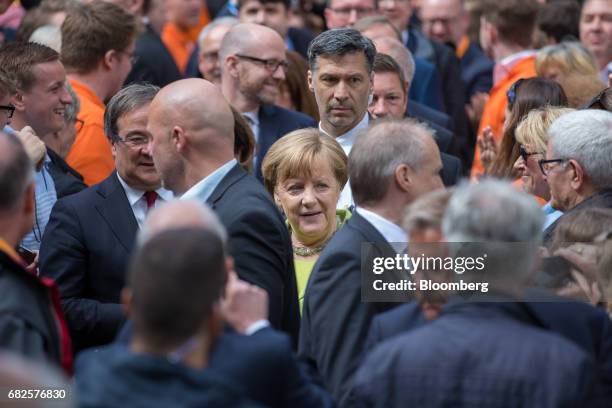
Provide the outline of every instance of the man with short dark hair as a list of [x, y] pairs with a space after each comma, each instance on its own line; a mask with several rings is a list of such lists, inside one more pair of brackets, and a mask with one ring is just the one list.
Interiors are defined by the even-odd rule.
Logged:
[[261, 180], [261, 162], [271, 145], [282, 136], [296, 129], [316, 126], [314, 120], [305, 114], [288, 110], [275, 105], [279, 90], [279, 83], [285, 79], [285, 70], [287, 65], [284, 41], [279, 34], [271, 28], [256, 24], [242, 23], [231, 28], [223, 39], [219, 53], [221, 61], [221, 90], [228, 102], [244, 116], [252, 129], [256, 140], [256, 151], [254, 159], [255, 175]]
[[120, 292], [124, 284], [128, 257], [133, 247], [136, 234], [150, 209], [172, 199], [172, 194], [160, 187], [160, 177], [146, 148], [150, 136], [146, 129], [149, 105], [158, 91], [156, 86], [135, 84], [122, 89], [110, 100], [105, 113], [105, 126], [117, 170], [101, 183], [76, 194], [60, 199], [54, 207], [41, 245], [40, 260], [41, 274], [52, 278], [57, 282], [75, 345], [76, 350], [108, 343], [113, 339], [125, 318], [119, 302]]
[[218, 305], [224, 290], [227, 275], [223, 243], [214, 232], [203, 229], [178, 229], [161, 232], [150, 238], [135, 252], [130, 265], [127, 288], [122, 297], [134, 323], [133, 334], [128, 347], [118, 343], [82, 356], [78, 362], [77, 388], [81, 406], [116, 406], [144, 404], [148, 407], [191, 406], [247, 407], [256, 405], [247, 401], [239, 385], [206, 369], [213, 346], [221, 332], [223, 323]]
[[134, 16], [119, 6], [103, 1], [95, 1], [88, 4], [81, 4], [69, 10], [61, 28], [62, 40], [61, 58], [66, 68], [70, 82], [81, 102], [81, 110], [78, 117], [84, 124], [67, 156], [66, 161], [82, 175], [87, 185], [97, 184], [109, 176], [115, 168], [110, 144], [104, 134], [103, 126], [104, 106], [121, 87], [132, 68], [136, 37], [138, 33], [138, 23]]
[[[403, 72], [395, 60], [386, 54], [378, 53], [374, 61], [373, 76], [373, 97], [368, 110], [373, 119], [391, 118], [396, 119], [403, 119], [406, 115], [406, 106], [409, 102], [407, 94], [411, 83], [404, 78]], [[455, 185], [461, 177], [462, 173], [461, 163], [458, 158], [444, 152], [450, 143], [451, 133], [449, 139], [444, 140], [446, 130], [434, 124], [428, 124], [433, 128], [437, 143], [441, 151], [441, 158], [443, 165], [441, 176], [445, 186]]]
[[38, 251], [53, 206], [57, 199], [85, 188], [80, 178], [55, 151], [44, 143], [65, 127], [65, 117], [67, 109], [73, 102], [66, 88], [66, 74], [58, 53], [49, 47], [40, 44], [15, 42], [6, 45], [0, 49], [0, 65], [12, 84], [10, 92], [10, 100], [14, 110], [11, 125], [6, 130], [17, 134], [29, 153], [36, 166], [35, 178], [36, 186], [35, 196], [36, 206], [35, 222], [32, 231], [25, 236], [22, 245], [31, 250]]
[[69, 336], [63, 314], [60, 308], [56, 289], [52, 281], [38, 278], [34, 271], [28, 271], [24, 269], [26, 263], [15, 250], [23, 237], [32, 228], [34, 221], [34, 195], [33, 166], [19, 140], [14, 136], [0, 132], [0, 220], [0, 347], [12, 350], [30, 359], [62, 366], [69, 375], [72, 370], [72, 353]]
[[[477, 135], [480, 137], [486, 127], [490, 127], [497, 143], [501, 140], [507, 104], [507, 93], [510, 88], [517, 80], [536, 76], [535, 65], [535, 51], [531, 50], [538, 6], [536, 0], [484, 0], [483, 5], [480, 28], [480, 43], [484, 51], [496, 64], [494, 70], [493, 85], [483, 111]], [[476, 146], [471, 172], [471, 177], [476, 179], [484, 175], [484, 168], [480, 159], [480, 148]]]
[[291, 4], [290, 0], [239, 0], [239, 12], [238, 16], [241, 22], [248, 23], [262, 24], [273, 29], [284, 39], [287, 50], [296, 51], [306, 58], [308, 46], [314, 36], [307, 30], [288, 26]]
[[580, 17], [579, 32], [580, 30], [580, 40], [594, 56], [600, 73], [600, 78], [603, 83], [609, 83], [609, 74], [612, 74], [612, 3], [608, 0], [586, 0], [583, 4]]
[[396, 256], [398, 248], [392, 248], [390, 243], [406, 243], [406, 234], [400, 226], [405, 207], [422, 194], [443, 187], [439, 174], [442, 167], [439, 151], [429, 129], [413, 121], [405, 120], [375, 123], [356, 140], [349, 156], [349, 173], [352, 192], [357, 206], [353, 215], [334, 236], [322, 252], [312, 272], [304, 302], [300, 333], [299, 356], [313, 366], [340, 406], [353, 406], [351, 392], [353, 376], [361, 360], [367, 333], [371, 320], [375, 315], [399, 304], [391, 302], [361, 302], [362, 280], [361, 272], [363, 244], [370, 243], [376, 256]]
[[[309, 48], [308, 53], [309, 70], [308, 75], [308, 85], [314, 93], [320, 116], [319, 130], [337, 139], [348, 156], [359, 132], [368, 126], [369, 120], [367, 109], [369, 97], [372, 91], [372, 69], [376, 52], [376, 48], [371, 40], [363, 36], [355, 29], [342, 28], [325, 31], [314, 39]], [[338, 208], [347, 208], [353, 205], [350, 186], [346, 185], [337, 204]]]

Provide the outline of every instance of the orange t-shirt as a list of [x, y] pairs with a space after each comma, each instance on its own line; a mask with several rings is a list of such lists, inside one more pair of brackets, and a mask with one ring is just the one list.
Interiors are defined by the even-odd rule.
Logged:
[[194, 27], [185, 30], [174, 23], [169, 22], [165, 25], [161, 35], [162, 40], [168, 50], [172, 56], [180, 72], [184, 74], [190, 57], [195, 48], [196, 41], [202, 28], [207, 25], [210, 19], [208, 13], [207, 8], [203, 6], [200, 16], [198, 25]]
[[[510, 70], [507, 75], [496, 83], [492, 88], [489, 94], [489, 98], [484, 108], [478, 131], [479, 137], [486, 126], [491, 126], [492, 131], [499, 146], [503, 133], [503, 126], [505, 118], [505, 112], [507, 105], [507, 92], [512, 85], [519, 79], [524, 78], [528, 78], [537, 76], [535, 69], [535, 56], [529, 56], [517, 62]], [[473, 164], [471, 171], [471, 179], [478, 179], [484, 172], [484, 168], [480, 160], [480, 152], [478, 146], [476, 146]]]
[[84, 182], [88, 185], [97, 184], [109, 176], [115, 170], [115, 163], [112, 154], [110, 142], [105, 135], [103, 122], [105, 106], [96, 94], [86, 85], [75, 80], [69, 80], [79, 98], [81, 106], [78, 118], [83, 120], [84, 124], [77, 136], [66, 158], [68, 164], [83, 176]]

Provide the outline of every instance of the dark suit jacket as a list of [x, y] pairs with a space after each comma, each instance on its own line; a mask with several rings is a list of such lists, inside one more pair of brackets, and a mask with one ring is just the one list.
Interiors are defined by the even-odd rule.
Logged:
[[262, 180], [261, 169], [261, 162], [272, 144], [283, 136], [292, 131], [303, 128], [317, 127], [317, 123], [310, 117], [302, 113], [293, 111], [274, 105], [263, 105], [259, 111], [259, 137], [257, 149], [257, 154], [258, 158], [255, 164], [255, 173], [258, 179]]
[[51, 161], [47, 169], [53, 179], [55, 186], [58, 199], [84, 190], [87, 186], [83, 181], [83, 177], [75, 170], [71, 167], [56, 153], [47, 147], [47, 153], [49, 156]]
[[127, 78], [125, 84], [141, 82], [147, 82], [162, 87], [172, 82], [183, 79], [172, 57], [157, 33], [147, 24], [144, 32], [137, 38], [135, 48], [135, 54], [138, 58]]
[[297, 288], [293, 260], [291, 240], [285, 223], [268, 193], [261, 184], [237, 164], [221, 181], [209, 198], [207, 202], [217, 214], [228, 231], [230, 252], [234, 259], [236, 271], [240, 278], [265, 289], [269, 296], [269, 320], [274, 327], [289, 333], [296, 346], [299, 327], [299, 313], [297, 295]]
[[358, 407], [405, 407], [409, 406], [430, 407], [435, 406], [566, 407], [594, 406], [587, 400], [597, 383], [597, 374], [593, 363], [582, 350], [567, 340], [542, 328], [521, 303], [461, 302], [446, 306], [441, 316], [429, 323], [379, 344], [364, 360], [355, 378], [354, 388]]
[[354, 212], [352, 216], [335, 235], [322, 252], [312, 272], [304, 300], [298, 357], [303, 359], [319, 377], [341, 407], [349, 403], [353, 375], [357, 369], [360, 362], [369, 326], [375, 315], [396, 306], [396, 303], [385, 303], [381, 302], [365, 303], [361, 301], [361, 277], [362, 243], [374, 243], [374, 251], [388, 255], [392, 250], [384, 238], [365, 218]]
[[493, 85], [493, 72], [494, 62], [488, 58], [476, 43], [471, 42], [460, 61], [461, 65], [461, 75], [465, 88], [465, 102], [469, 104], [471, 96], [478, 92], [488, 93]]
[[287, 34], [293, 45], [295, 51], [302, 55], [305, 58], [307, 58], [307, 53], [308, 47], [310, 43], [314, 38], [313, 34], [309, 30], [305, 29], [297, 28], [293, 27], [289, 27]]
[[447, 130], [452, 134], [453, 128], [452, 119], [447, 114], [416, 101], [408, 100], [406, 111], [406, 116], [416, 118], [427, 123], [434, 124]]
[[434, 64], [439, 72], [442, 89], [442, 93], [445, 111], [452, 118], [454, 126], [455, 144], [451, 152], [462, 159], [464, 163], [470, 162], [474, 147], [475, 137], [469, 123], [465, 109], [465, 92], [463, 83], [461, 79], [460, 64], [452, 49], [438, 42], [429, 40], [422, 33], [410, 28], [407, 46], [415, 57], [422, 58]]
[[409, 94], [409, 98], [433, 109], [438, 110], [445, 110], [442, 98], [442, 90], [440, 78], [438, 71], [433, 64], [423, 59], [414, 57], [415, 67], [414, 77], [410, 85]]
[[124, 320], [124, 314], [120, 303], [120, 292], [124, 285], [128, 258], [133, 246], [138, 227], [125, 193], [115, 172], [101, 183], [73, 195], [58, 200], [53, 209], [41, 243], [40, 256], [40, 274], [56, 280], [62, 299], [62, 304], [72, 336], [75, 350], [107, 343], [113, 339]]
[[612, 187], [611, 189], [602, 190], [602, 191], [588, 198], [568, 211], [549, 226], [544, 232], [543, 242], [547, 246], [551, 245], [554, 234], [556, 228], [565, 215], [588, 208], [612, 208]]
[[446, 187], [450, 187], [456, 185], [461, 179], [463, 175], [463, 171], [461, 161], [457, 157], [441, 152], [440, 154], [443, 167], [440, 174], [443, 182]]

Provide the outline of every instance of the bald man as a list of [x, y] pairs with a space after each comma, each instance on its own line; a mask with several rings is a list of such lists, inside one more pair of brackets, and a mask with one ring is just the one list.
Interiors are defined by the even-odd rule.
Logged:
[[284, 80], [287, 65], [284, 40], [277, 32], [270, 28], [255, 24], [238, 24], [231, 29], [223, 39], [219, 53], [221, 69], [221, 85], [223, 94], [228, 101], [247, 118], [255, 136], [257, 148], [254, 163], [255, 174], [261, 181], [261, 161], [272, 144], [281, 137], [294, 130], [307, 127], [316, 127], [316, 122], [307, 115], [282, 108], [273, 104], [278, 95], [280, 82]]
[[161, 90], [150, 105], [148, 129], [152, 136], [148, 149], [161, 176], [163, 185], [184, 199], [192, 199], [209, 204], [216, 213], [227, 230], [229, 238], [229, 252], [234, 258], [236, 271], [240, 278], [267, 291], [269, 298], [269, 320], [272, 325], [290, 334], [295, 344], [299, 325], [297, 294], [290, 238], [282, 218], [268, 194], [260, 183], [241, 168], [234, 158], [234, 121], [230, 106], [216, 86], [202, 79], [187, 79], [172, 83]]

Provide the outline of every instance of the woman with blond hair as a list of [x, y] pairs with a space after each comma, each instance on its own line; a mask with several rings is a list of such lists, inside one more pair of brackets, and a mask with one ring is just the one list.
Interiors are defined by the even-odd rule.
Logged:
[[336, 210], [336, 206], [342, 190], [348, 179], [347, 163], [348, 159], [342, 148], [335, 139], [312, 128], [293, 131], [275, 142], [268, 151], [262, 162], [262, 172], [265, 186], [286, 218], [292, 241], [300, 311], [302, 307], [307, 282], [313, 267], [321, 252], [337, 230], [351, 215], [347, 210]]

